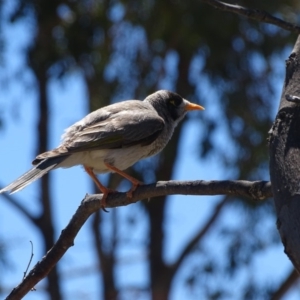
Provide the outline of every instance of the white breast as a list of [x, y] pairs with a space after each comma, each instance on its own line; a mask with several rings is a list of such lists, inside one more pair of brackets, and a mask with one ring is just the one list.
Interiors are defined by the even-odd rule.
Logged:
[[149, 146], [144, 147], [136, 146], [132, 147], [119, 149], [112, 149], [102, 150], [88, 151], [75, 153], [71, 155], [57, 167], [68, 168], [77, 165], [84, 165], [93, 168], [95, 173], [102, 173], [109, 172], [104, 163], [105, 162], [112, 165], [121, 170], [124, 170], [136, 163], [138, 161], [148, 156], [149, 156]]

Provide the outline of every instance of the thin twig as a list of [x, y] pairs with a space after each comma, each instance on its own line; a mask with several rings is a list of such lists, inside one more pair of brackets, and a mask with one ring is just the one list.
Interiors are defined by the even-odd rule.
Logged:
[[26, 276], [31, 263], [34, 255], [33, 250], [33, 245], [32, 241], [30, 241], [31, 247], [31, 256], [26, 269], [24, 273], [23, 280], [24, 280]]
[[300, 27], [296, 25], [276, 17], [267, 12], [262, 10], [252, 9], [237, 5], [230, 4], [223, 2], [215, 0], [200, 0], [214, 7], [215, 8], [225, 11], [227, 11], [241, 15], [247, 18], [266, 23], [275, 25], [283, 29], [300, 34]]
[[[34, 255], [33, 250], [33, 245], [32, 241], [30, 241], [31, 245], [31, 256], [26, 269], [23, 276], [23, 282], [24, 280], [25, 279], [31, 263]], [[32, 286], [31, 291], [36, 291], [35, 287], [33, 287]]]

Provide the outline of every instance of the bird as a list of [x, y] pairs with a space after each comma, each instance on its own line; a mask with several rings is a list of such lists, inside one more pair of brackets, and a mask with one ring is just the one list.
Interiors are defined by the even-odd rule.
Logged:
[[60, 145], [56, 148], [38, 155], [32, 162], [33, 167], [10, 184], [0, 190], [0, 194], [4, 192], [13, 193], [17, 192], [54, 169], [72, 167], [76, 165], [81, 165], [102, 193], [101, 207], [105, 210], [107, 195], [115, 191], [104, 186], [95, 175], [110, 172], [117, 173], [131, 182], [132, 186], [126, 195], [131, 199], [137, 187], [143, 183], [123, 171], [142, 159], [152, 156], [160, 152], [167, 144], [171, 138], [175, 128], [189, 110], [204, 110], [203, 106], [190, 102], [174, 92], [166, 90], [160, 90], [146, 97], [143, 101], [137, 100], [128, 100], [115, 103], [98, 109], [92, 112], [79, 121], [67, 128], [62, 136]]

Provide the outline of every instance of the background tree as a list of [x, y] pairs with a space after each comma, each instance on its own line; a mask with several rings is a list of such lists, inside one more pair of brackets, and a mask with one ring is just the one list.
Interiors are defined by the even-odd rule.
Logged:
[[[179, 127], [165, 151], [157, 157], [137, 164], [130, 172], [145, 182], [170, 179], [174, 174], [178, 156], [190, 155], [189, 150], [184, 146], [188, 129], [192, 133], [198, 144], [198, 157], [204, 168], [213, 168], [217, 178], [230, 179], [268, 179], [268, 168], [266, 140], [278, 101], [276, 97], [281, 86], [277, 81], [282, 71], [278, 66], [286, 56], [286, 49], [296, 36], [273, 26], [255, 22], [216, 10], [200, 1], [181, 2], [161, 1], [40, 1], [19, 0], [10, 11], [10, 26], [17, 24], [27, 24], [32, 30], [30, 42], [22, 54], [26, 57], [26, 71], [30, 70], [36, 91], [38, 119], [35, 131], [37, 144], [34, 155], [49, 149], [51, 106], [50, 86], [53, 81], [67, 83], [75, 71], [83, 82], [90, 111], [116, 100], [134, 98], [141, 99], [155, 90], [162, 88], [174, 90], [188, 99], [197, 101], [207, 107], [206, 113], [188, 120]], [[277, 291], [281, 281], [294, 283], [296, 279], [292, 267], [288, 276], [279, 272], [275, 274], [271, 283], [267, 274], [262, 278], [256, 278], [257, 267], [254, 262], [261, 255], [279, 243], [276, 230], [273, 207], [269, 201], [258, 204], [244, 199], [224, 197], [213, 201], [214, 206], [201, 215], [203, 199], [197, 206], [201, 220], [187, 238], [182, 239], [173, 260], [166, 256], [168, 245], [166, 226], [169, 216], [167, 210], [173, 200], [158, 198], [140, 203], [126, 210], [111, 210], [107, 216], [100, 212], [94, 215], [92, 223], [85, 225], [91, 229], [98, 268], [94, 273], [101, 287], [99, 297], [106, 299], [129, 297], [151, 297], [155, 299], [165, 299], [178, 293], [177, 285], [190, 297], [220, 299], [227, 297], [254, 299], [268, 297]], [[55, 223], [53, 191], [49, 182], [51, 175], [42, 179], [35, 193], [40, 208], [39, 212], [32, 213], [26, 205], [12, 197], [4, 196], [17, 209], [39, 230], [43, 244], [42, 254], [51, 248], [60, 229]], [[145, 279], [142, 284], [136, 282], [122, 286], [118, 282], [120, 267], [119, 255], [135, 244], [146, 257], [140, 264], [149, 268], [143, 274]], [[243, 1], [239, 4], [265, 10], [291, 21], [295, 21], [298, 1], [287, 1], [283, 4], [278, 1]], [[51, 299], [63, 299], [67, 293], [64, 289], [65, 281], [56, 267], [48, 276], [46, 290]], [[126, 188], [126, 184], [119, 177], [109, 176], [109, 186]], [[221, 278], [228, 278], [238, 288], [233, 291], [230, 284]], [[191, 204], [182, 200], [181, 211]], [[72, 99], [66, 99], [68, 107], [72, 108]], [[131, 234], [141, 229], [143, 233], [135, 236]]]

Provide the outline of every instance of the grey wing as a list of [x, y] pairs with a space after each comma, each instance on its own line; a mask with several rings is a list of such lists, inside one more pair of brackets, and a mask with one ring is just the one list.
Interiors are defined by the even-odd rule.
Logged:
[[163, 130], [165, 124], [164, 121], [156, 112], [149, 109], [136, 110], [132, 111], [127, 110], [112, 114], [107, 118], [83, 127], [80, 131], [76, 132], [71, 139], [61, 145], [66, 148], [68, 153], [81, 151], [103, 149], [112, 149], [128, 147], [140, 144], [141, 146], [145, 146], [151, 144]]

